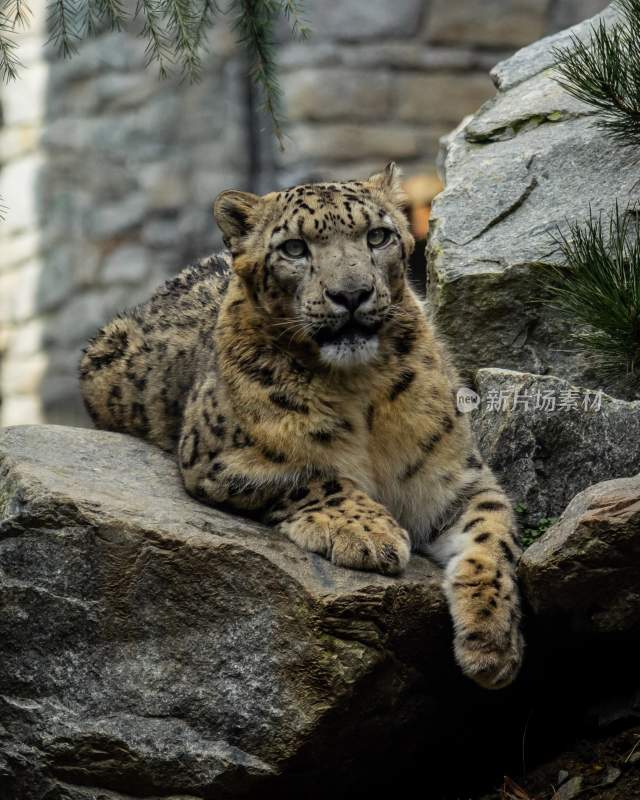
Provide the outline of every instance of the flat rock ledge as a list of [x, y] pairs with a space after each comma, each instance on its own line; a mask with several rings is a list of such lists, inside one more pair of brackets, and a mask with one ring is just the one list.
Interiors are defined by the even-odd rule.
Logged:
[[203, 797], [267, 796], [264, 791], [300, 787], [311, 796], [328, 775], [346, 773], [366, 748], [383, 754], [403, 744], [424, 704], [414, 687], [439, 669], [454, 676], [448, 616], [437, 569], [427, 560], [416, 556], [400, 580], [336, 568], [320, 557], [306, 553], [265, 527], [209, 509], [185, 495], [172, 459], [154, 447], [120, 434], [51, 426], [10, 428], [0, 432], [0, 798], [97, 798], [88, 787], [143, 796], [175, 794]]
[[[429, 788], [435, 798], [460, 783], [459, 796], [470, 796], [479, 779], [494, 780], [521, 763], [521, 740], [535, 694], [538, 718], [557, 729], [558, 703], [573, 699], [572, 721], [590, 701], [593, 680], [615, 689], [625, 680], [634, 688], [638, 680], [627, 654], [640, 638], [640, 477], [593, 486], [573, 501], [563, 518], [526, 552], [520, 567], [527, 604], [527, 661], [518, 682], [503, 692], [485, 692], [463, 677], [452, 658], [452, 633], [438, 569], [426, 559], [415, 555], [399, 579], [341, 569], [301, 550], [268, 528], [206, 507], [185, 495], [173, 459], [149, 444], [120, 434], [52, 426], [28, 426], [0, 430], [0, 800], [195, 800], [374, 797], [413, 786], [429, 760]], [[451, 775], [451, 752], [467, 754], [465, 774]], [[547, 650], [562, 648], [564, 669], [550, 668]], [[546, 742], [549, 727], [540, 721]], [[629, 661], [631, 675], [620, 674]]]

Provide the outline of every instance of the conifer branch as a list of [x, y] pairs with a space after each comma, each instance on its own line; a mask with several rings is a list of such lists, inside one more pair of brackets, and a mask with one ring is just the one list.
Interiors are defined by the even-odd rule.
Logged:
[[[303, 0], [231, 0], [228, 12], [221, 10], [216, 0], [138, 0], [133, 13], [128, 12], [126, 0], [51, 0], [48, 7], [50, 39], [65, 58], [74, 55], [81, 41], [102, 31], [107, 26], [113, 30], [122, 30], [132, 18], [140, 18], [143, 24], [140, 35], [146, 42], [147, 63], [157, 62], [161, 77], [167, 77], [176, 65], [189, 80], [198, 80], [202, 70], [202, 57], [207, 45], [206, 36], [222, 13], [230, 13], [239, 39], [249, 53], [251, 77], [261, 91], [263, 108], [272, 119], [275, 134], [282, 147], [284, 142], [281, 88], [278, 81], [274, 42], [275, 23], [280, 16], [285, 18], [294, 37], [306, 39], [310, 32], [303, 15]], [[27, 27], [31, 16], [27, 0], [0, 0], [0, 79], [6, 81], [16, 78], [20, 65], [14, 35], [18, 29]]]
[[618, 143], [624, 146], [640, 145], [640, 0], [616, 0], [622, 19], [608, 28], [602, 20], [591, 28], [591, 39], [585, 42], [573, 35], [569, 46], [553, 50], [556, 60], [555, 80], [569, 93], [597, 110], [596, 125], [609, 132]]
[[27, 3], [22, 0], [0, 0], [0, 81], [7, 82], [16, 78], [19, 70], [22, 65], [17, 55], [17, 46], [14, 35], [18, 30], [26, 28], [30, 22], [31, 12]]
[[124, 5], [122, 0], [85, 0], [86, 6], [81, 12], [83, 16], [83, 20], [81, 27], [83, 38], [92, 37], [96, 36], [102, 29], [105, 22], [111, 30], [118, 31], [122, 30], [127, 21], [127, 17]]
[[202, 0], [200, 9], [194, 29], [194, 41], [197, 48], [205, 46], [204, 34], [214, 25], [215, 17], [221, 13], [221, 11], [217, 4], [216, 0]]
[[147, 67], [153, 62], [157, 63], [160, 76], [164, 79], [168, 77], [171, 71], [171, 66], [174, 61], [174, 56], [169, 35], [163, 25], [162, 9], [160, 4], [161, 0], [138, 0], [134, 17], [141, 16], [144, 22], [140, 36], [146, 40]]
[[179, 64], [183, 74], [194, 82], [200, 75], [202, 66], [199, 50], [200, 48], [195, 31], [199, 19], [197, 3], [192, 0], [162, 0], [163, 14], [166, 21], [166, 27], [172, 43], [174, 61]]
[[626, 374], [630, 380], [640, 383], [640, 209], [628, 208], [622, 213], [617, 205], [605, 221], [602, 214], [595, 218], [591, 213], [585, 223], [570, 223], [566, 232], [558, 231], [554, 238], [562, 263], [549, 267], [549, 272], [545, 273], [547, 295], [552, 305], [564, 315], [577, 330], [573, 337], [583, 351], [604, 374], [620, 377]]
[[234, 29], [238, 34], [238, 40], [247, 49], [251, 63], [251, 77], [262, 93], [262, 109], [272, 118], [274, 133], [282, 149], [284, 147], [284, 138], [282, 114], [282, 94], [277, 74], [274, 51], [274, 22], [278, 6], [277, 0], [234, 0], [232, 8], [235, 17]]
[[49, 6], [48, 20], [50, 35], [48, 41], [53, 43], [64, 58], [70, 57], [76, 53], [78, 45], [82, 37], [81, 25], [83, 17], [81, 10], [78, 4], [79, 0], [52, 0]]
[[281, 10], [283, 15], [288, 22], [293, 36], [304, 40], [308, 39], [311, 33], [310, 27], [304, 17], [304, 8], [302, 0], [282, 0], [282, 5]]

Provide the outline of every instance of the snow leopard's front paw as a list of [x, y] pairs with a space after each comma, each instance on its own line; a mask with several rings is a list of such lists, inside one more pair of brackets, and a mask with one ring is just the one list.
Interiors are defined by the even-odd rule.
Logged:
[[280, 530], [302, 548], [322, 555], [337, 565], [353, 569], [373, 571], [388, 575], [397, 575], [405, 569], [410, 557], [410, 543], [408, 535], [382, 507], [363, 494], [351, 497], [333, 496], [326, 502], [298, 513], [280, 523]]
[[464, 673], [484, 688], [499, 689], [511, 683], [517, 675], [523, 658], [524, 643], [520, 628], [519, 594], [511, 573], [497, 566], [489, 557], [477, 556], [462, 559], [450, 575], [445, 586], [449, 598], [455, 633], [454, 648], [456, 659]]

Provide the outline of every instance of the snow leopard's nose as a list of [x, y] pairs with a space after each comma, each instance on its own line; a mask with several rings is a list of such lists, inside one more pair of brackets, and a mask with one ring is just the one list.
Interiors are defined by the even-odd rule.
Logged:
[[373, 287], [367, 288], [360, 288], [352, 290], [346, 290], [342, 289], [337, 291], [331, 291], [325, 288], [325, 296], [332, 302], [337, 305], [344, 307], [353, 314], [358, 308], [369, 300], [373, 294]]

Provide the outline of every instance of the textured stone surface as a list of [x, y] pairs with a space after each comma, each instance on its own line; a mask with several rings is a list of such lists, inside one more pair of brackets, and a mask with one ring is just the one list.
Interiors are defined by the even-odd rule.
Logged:
[[534, 525], [542, 518], [558, 516], [578, 492], [600, 481], [633, 475], [640, 471], [640, 401], [627, 402], [572, 385], [561, 379], [499, 369], [481, 369], [475, 381], [481, 404], [471, 415], [481, 451], [498, 474], [513, 500], [526, 507], [523, 523]]
[[149, 267], [146, 250], [138, 245], [124, 245], [117, 248], [108, 255], [103, 262], [101, 276], [102, 280], [108, 284], [127, 283], [139, 284], [146, 276]]
[[398, 77], [396, 87], [398, 101], [397, 112], [399, 119], [408, 121], [428, 123], [438, 123], [447, 122], [454, 125], [473, 108], [474, 110], [493, 94], [491, 83], [487, 75], [483, 73], [463, 72], [459, 74], [440, 73], [425, 75], [407, 73]]
[[521, 576], [536, 613], [569, 615], [582, 630], [619, 634], [636, 631], [640, 626], [640, 572], [638, 568], [640, 557], [640, 474], [632, 477], [606, 481], [589, 487], [573, 499], [557, 523], [526, 551], [521, 562]]
[[554, 30], [560, 30], [568, 28], [576, 23], [577, 20], [586, 19], [590, 18], [602, 11], [604, 5], [601, 0], [563, 0], [563, 2], [551, 3], [551, 9], [550, 28]]
[[381, 37], [390, 38], [400, 36], [411, 36], [419, 26], [425, 5], [424, 0], [405, 0], [392, 4], [384, 0], [351, 0], [347, 2], [340, 0], [323, 0], [323, 3], [311, 4], [305, 10], [315, 37], [352, 41]]
[[[222, 19], [209, 37], [201, 84], [159, 79], [156, 68], [146, 64], [144, 43], [132, 28], [122, 32], [104, 32], [82, 43], [71, 60], [59, 59], [47, 41], [46, 1], [35, 0], [33, 25], [19, 37], [19, 56], [25, 64], [18, 79], [0, 87], [0, 196], [8, 212], [0, 227], [0, 360], [16, 360], [20, 339], [35, 320], [43, 322], [42, 357], [55, 366], [41, 372], [39, 382], [19, 385], [0, 369], [0, 423], [49, 420], [80, 423], [86, 420], [77, 390], [76, 365], [86, 332], [93, 333], [111, 316], [114, 292], [122, 297], [117, 307], [148, 296], [154, 287], [194, 258], [207, 254], [221, 244], [211, 214], [211, 204], [219, 190], [233, 186], [248, 188], [245, 84], [232, 35]], [[75, 324], [74, 310], [91, 308], [91, 319]], [[171, 235], [157, 236], [158, 226], [173, 226]]]
[[279, 155], [278, 163], [284, 165], [296, 163], [304, 156], [305, 163], [309, 165], [321, 159], [334, 162], [347, 161], [356, 161], [366, 153], [369, 158], [383, 159], [387, 157], [401, 158], [416, 158], [421, 151], [423, 132], [395, 123], [370, 124], [364, 129], [351, 122], [341, 122], [318, 125], [301, 124], [291, 125], [292, 145]]
[[392, 98], [392, 79], [387, 71], [372, 71], [352, 70], [341, 68], [325, 68], [321, 81], [317, 71], [312, 69], [302, 69], [288, 73], [283, 83], [283, 89], [287, 97], [288, 117], [292, 120], [306, 119], [313, 120], [322, 120], [349, 117], [364, 119], [384, 118], [390, 110]]
[[[549, 753], [549, 726], [561, 731], [559, 743], [595, 702], [595, 685], [604, 698], [637, 686], [637, 669], [627, 654], [639, 635], [637, 565], [640, 512], [640, 477], [592, 487], [572, 503], [559, 525], [526, 553], [521, 569], [529, 602], [527, 662], [518, 682], [506, 692], [483, 692], [461, 676], [451, 657], [451, 631], [437, 568], [414, 556], [404, 577], [397, 579], [339, 569], [301, 550], [268, 529], [195, 503], [184, 494], [172, 458], [141, 441], [117, 434], [45, 426], [4, 429], [0, 436], [0, 798], [8, 800], [131, 800], [135, 797], [200, 800], [376, 797], [414, 789], [428, 759], [430, 791], [436, 796], [475, 797], [479, 785], [494, 785], [521, 765], [521, 738], [535, 696], [537, 724], [530, 727], [526, 751]], [[466, 752], [465, 771], [452, 770], [451, 753]], [[559, 704], [572, 713], [558, 715]]]
[[567, 93], [555, 81], [550, 82], [545, 74], [541, 74], [530, 79], [523, 84], [517, 96], [506, 94], [498, 95], [494, 101], [488, 104], [485, 110], [469, 122], [465, 129], [466, 141], [480, 143], [506, 140], [544, 124], [556, 123], [566, 119], [592, 115], [592, 109]]
[[406, 40], [384, 40], [372, 43], [316, 42], [312, 40], [302, 43], [291, 43], [283, 47], [280, 57], [280, 65], [286, 71], [295, 68], [309, 68], [342, 66], [347, 67], [420, 71], [431, 70], [449, 70], [454, 71], [477, 70], [489, 71], [503, 52], [502, 48], [477, 50], [470, 46], [434, 46], [424, 43], [420, 37]]
[[[633, 152], [615, 147], [610, 136], [595, 128], [590, 110], [565, 95], [552, 80], [548, 68], [553, 44], [567, 39], [565, 34], [531, 46], [496, 68], [494, 75], [503, 89], [450, 138], [444, 164], [445, 190], [434, 203], [429, 251], [429, 297], [441, 327], [451, 340], [460, 364], [469, 374], [481, 366], [497, 366], [559, 375], [589, 385], [601, 385], [568, 342], [572, 326], [539, 300], [541, 291], [538, 281], [541, 266], [555, 258], [552, 234], [568, 222], [588, 219], [589, 211], [608, 214], [617, 199], [623, 207], [635, 197], [635, 187], [640, 179], [640, 163]], [[573, 32], [586, 36], [591, 22], [578, 26]]]
[[141, 796], [170, 794], [220, 798], [248, 793], [263, 798], [271, 788], [287, 789], [279, 775], [295, 771], [307, 797], [345, 771], [358, 775], [363, 752], [382, 754], [406, 744], [417, 715], [424, 713], [425, 689], [445, 669], [453, 679], [459, 678], [451, 657], [449, 621], [437, 570], [424, 558], [414, 557], [404, 577], [397, 579], [339, 569], [260, 526], [212, 510], [186, 497], [171, 458], [145, 443], [118, 434], [42, 426], [5, 429], [0, 440], [0, 796], [20, 800], [65, 796], [62, 785], [96, 787]]
[[547, 26], [548, 0], [484, 0], [481, 13], [474, 13], [468, 3], [454, 2], [450, 0], [432, 0], [429, 17], [428, 30], [429, 37], [435, 42], [468, 42], [487, 46], [499, 44], [521, 46], [544, 35]]
[[[560, 23], [574, 22], [605, 5], [604, 0], [591, 0], [583, 10], [572, 0], [560, 0], [552, 5], [545, 0], [492, 0], [473, 8], [462, 0], [435, 0], [420, 4], [407, 0], [392, 4], [357, 0], [347, 3], [330, 1], [308, 8], [313, 35], [306, 43], [283, 42], [280, 49], [285, 103], [291, 119], [303, 124], [290, 127], [292, 143], [284, 158], [274, 157], [273, 176], [283, 186], [302, 180], [362, 176], [382, 158], [398, 159], [408, 175], [433, 171], [439, 138], [463, 117], [475, 110], [492, 92], [486, 72], [516, 47], [557, 28]], [[335, 124], [329, 128], [322, 123], [329, 119]], [[374, 123], [379, 130], [371, 134]]]

